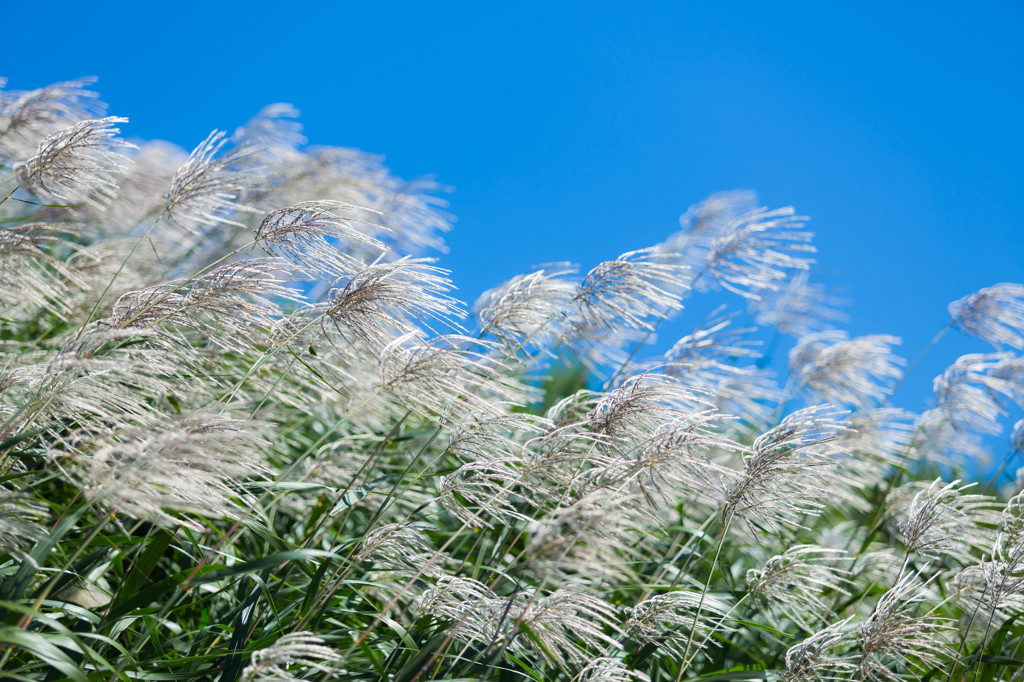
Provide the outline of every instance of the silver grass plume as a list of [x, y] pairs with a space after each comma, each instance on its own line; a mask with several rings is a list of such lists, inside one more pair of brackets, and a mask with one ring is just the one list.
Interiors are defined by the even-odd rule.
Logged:
[[745, 338], [754, 328], [729, 329], [729, 325], [736, 313], [723, 314], [724, 306], [720, 306], [692, 332], [680, 338], [660, 360], [664, 373], [675, 378], [721, 412], [732, 414], [750, 423], [762, 423], [767, 421], [773, 408], [781, 399], [781, 393], [770, 372], [755, 366], [739, 364], [743, 358], [759, 358], [761, 354], [756, 348], [761, 342]]
[[972, 484], [962, 485], [957, 480], [945, 485], [939, 478], [925, 487], [923, 483], [910, 484], [900, 491], [904, 495], [915, 488], [919, 490], [911, 500], [897, 504], [894, 516], [899, 517], [895, 527], [905, 546], [905, 552], [936, 561], [945, 557], [962, 565], [971, 563], [977, 554], [991, 551], [994, 534], [987, 529], [1000, 523], [997, 501], [987, 496], [964, 493]]
[[19, 317], [22, 312], [26, 315], [38, 315], [37, 307], [44, 307], [49, 311], [65, 317], [68, 313], [67, 296], [68, 288], [80, 288], [84, 285], [65, 265], [61, 260], [49, 254], [55, 246], [75, 248], [57, 225], [33, 223], [7, 226], [0, 233], [0, 309], [7, 318]]
[[529, 522], [526, 530], [531, 534], [525, 554], [532, 563], [545, 571], [558, 575], [560, 581], [583, 582], [588, 583], [600, 577], [630, 580], [636, 578], [630, 562], [639, 551], [637, 542], [643, 529], [655, 523], [654, 517], [637, 503], [637, 495], [611, 490], [599, 489], [587, 493], [577, 500], [551, 510], [542, 517]]
[[[531, 653], [559, 666], [578, 665], [593, 658], [591, 651], [603, 651], [610, 647], [619, 647], [618, 642], [604, 632], [606, 628], [617, 631], [613, 608], [596, 597], [570, 590], [559, 590], [545, 596], [525, 591], [515, 593], [508, 597], [499, 597], [490, 588], [475, 580], [451, 576], [442, 578], [417, 599], [419, 613], [434, 615], [452, 622], [456, 639], [490, 647], [498, 646], [517, 655]], [[530, 636], [522, 635], [523, 630], [529, 630]]]
[[759, 292], [761, 298], [749, 300], [749, 307], [758, 324], [774, 327], [782, 334], [798, 337], [822, 331], [833, 323], [845, 321], [848, 316], [839, 309], [846, 301], [828, 295], [823, 285], [809, 282], [809, 272], [805, 270], [799, 272], [775, 290], [763, 290]]
[[730, 486], [727, 494], [725, 512], [735, 512], [750, 523], [755, 517], [770, 527], [787, 526], [798, 522], [803, 515], [820, 513], [823, 508], [821, 499], [830, 495], [834, 487], [837, 459], [842, 454], [835, 441], [843, 431], [842, 414], [831, 406], [822, 405], [802, 409], [788, 416], [777, 426], [760, 435], [753, 443], [750, 454], [744, 457], [744, 471], [737, 481]]
[[355, 562], [371, 562], [376, 570], [397, 571], [408, 571], [417, 569], [423, 566], [431, 566], [433, 570], [427, 568], [428, 574], [441, 569], [434, 566], [435, 551], [426, 538], [423, 532], [431, 528], [425, 524], [399, 523], [391, 523], [378, 526], [365, 535], [360, 542], [358, 552], [351, 558]]
[[238, 212], [254, 213], [255, 209], [238, 202], [250, 192], [252, 180], [259, 178], [260, 170], [251, 163], [256, 149], [247, 146], [235, 147], [220, 155], [227, 141], [224, 132], [215, 130], [193, 150], [186, 162], [176, 171], [167, 192], [165, 214], [177, 225], [194, 232], [197, 225], [212, 227], [221, 224], [243, 227], [242, 223], [233, 220], [231, 216]]
[[987, 354], [970, 354], [962, 356], [941, 375], [934, 379], [933, 386], [936, 403], [935, 409], [942, 419], [959, 430], [975, 429], [982, 433], [998, 433], [1000, 429], [998, 419], [1006, 413], [1001, 395], [1020, 405], [1024, 405], [1024, 360], [1009, 353], [992, 353]]
[[58, 83], [27, 92], [0, 92], [0, 159], [8, 161], [20, 160], [31, 154], [43, 138], [57, 130], [83, 120], [100, 116], [105, 108], [96, 93], [85, 88], [95, 82], [96, 78], [83, 78], [76, 80]]
[[831, 330], [802, 337], [788, 354], [791, 376], [815, 402], [830, 402], [836, 405], [866, 408], [884, 399], [903, 374], [903, 359], [891, 353], [891, 346], [901, 343], [897, 337], [882, 335], [870, 335], [849, 339], [844, 331]]
[[755, 328], [728, 328], [737, 312], [725, 313], [725, 306], [720, 306], [690, 333], [680, 338], [663, 356], [667, 373], [685, 375], [695, 370], [702, 371], [711, 368], [720, 373], [728, 373], [735, 368], [734, 361], [739, 358], [758, 358], [760, 353], [755, 347], [759, 345], [758, 341], [746, 338]]
[[649, 682], [649, 676], [641, 671], [633, 670], [628, 667], [621, 661], [613, 658], [599, 657], [589, 663], [573, 678], [573, 682]]
[[302, 124], [296, 120], [301, 113], [292, 105], [285, 103], [274, 103], [264, 107], [243, 126], [239, 127], [232, 136], [232, 143], [237, 146], [250, 146], [256, 150], [256, 157], [261, 165], [267, 167], [270, 172], [278, 164], [293, 162], [300, 156], [298, 149], [308, 141], [302, 133]]
[[1024, 284], [1012, 283], [1001, 283], [983, 289], [951, 303], [949, 309], [952, 323], [957, 329], [988, 342], [998, 349], [1001, 344], [1009, 345], [1019, 350], [1024, 349]]
[[658, 425], [649, 436], [621, 449], [621, 456], [586, 472], [593, 485], [623, 487], [640, 493], [651, 506], [671, 506], [681, 497], [718, 497], [723, 481], [735, 473], [713, 461], [708, 457], [708, 452], [735, 452], [739, 446], [720, 435], [720, 425], [725, 416], [713, 410], [703, 410], [672, 419]]
[[326, 319], [332, 320], [343, 336], [353, 335], [374, 347], [382, 348], [399, 336], [436, 322], [455, 329], [459, 328], [454, 320], [461, 318], [464, 314], [458, 301], [447, 294], [454, 288], [446, 270], [432, 266], [430, 259], [403, 258], [397, 260], [372, 264], [351, 275], [343, 286], [336, 285], [330, 290], [322, 307]]
[[577, 665], [593, 659], [593, 652], [621, 648], [619, 641], [604, 631], [618, 632], [616, 612], [613, 607], [597, 597], [570, 588], [557, 590], [545, 596], [523, 594], [520, 599], [526, 602], [516, 617], [515, 625], [520, 633], [528, 629], [532, 637], [517, 637], [513, 644], [513, 649], [523, 650], [527, 649], [553, 663], [563, 666], [570, 662]]
[[350, 275], [362, 267], [362, 263], [348, 254], [350, 243], [366, 246], [382, 251], [386, 248], [381, 242], [359, 227], [361, 220], [341, 215], [343, 211], [364, 210], [338, 201], [317, 200], [301, 202], [288, 207], [270, 212], [255, 230], [255, 242], [269, 254], [287, 258], [329, 280]]
[[916, 603], [929, 601], [924, 593], [928, 583], [921, 583], [914, 573], [903, 574], [897, 583], [879, 599], [870, 617], [861, 624], [857, 638], [858, 658], [858, 676], [864, 680], [883, 682], [905, 680], [905, 671], [913, 670], [922, 673], [939, 665], [953, 655], [946, 638], [952, 626], [947, 620], [927, 613], [919, 616], [914, 614]]
[[129, 159], [119, 150], [135, 147], [115, 136], [121, 131], [114, 124], [128, 122], [127, 118], [107, 117], [102, 119], [85, 120], [53, 133], [43, 140], [33, 156], [23, 163], [16, 166], [17, 175], [22, 184], [36, 195], [48, 200], [72, 204], [85, 203], [99, 207], [109, 202], [114, 196], [117, 189], [117, 179], [127, 171]]
[[806, 255], [817, 251], [810, 243], [813, 233], [801, 230], [806, 217], [796, 216], [792, 206], [774, 210], [758, 209], [743, 215], [730, 226], [726, 234], [716, 239], [709, 249], [706, 260], [706, 269], [723, 287], [748, 299], [760, 299], [765, 291], [774, 291], [797, 270], [807, 270], [814, 259]]
[[623, 326], [652, 331], [661, 320], [682, 309], [681, 298], [689, 291], [690, 269], [686, 266], [666, 261], [666, 256], [653, 247], [623, 254], [618, 259], [601, 263], [588, 272], [580, 284], [576, 296], [583, 325], [614, 330]]
[[173, 327], [200, 332], [209, 343], [234, 351], [245, 351], [253, 346], [261, 330], [273, 327], [282, 311], [278, 302], [297, 302], [301, 300], [296, 290], [288, 286], [291, 279], [285, 275], [284, 262], [274, 259], [252, 259], [225, 264], [208, 272], [193, 280], [173, 282], [123, 294], [114, 304], [109, 324], [117, 329], [160, 327]]
[[542, 417], [519, 413], [513, 413], [500, 416], [492, 416], [485, 414], [471, 414], [451, 426], [450, 431], [451, 435], [447, 450], [464, 462], [492, 461], [522, 455], [525, 449], [523, 443], [528, 437], [543, 433], [553, 425]]
[[982, 614], [990, 620], [1001, 621], [1024, 610], [1024, 493], [1019, 493], [1008, 501], [1002, 512], [991, 552], [980, 561], [966, 569], [957, 576], [957, 583], [966, 590], [967, 599], [977, 604], [988, 613]]
[[521, 461], [513, 456], [482, 461], [467, 462], [450, 475], [442, 477], [439, 484], [439, 502], [442, 507], [468, 526], [475, 528], [492, 528], [496, 525], [512, 526], [517, 521], [528, 521], [531, 517], [518, 510], [520, 506], [538, 506], [533, 499], [534, 490], [526, 480]]
[[766, 561], [761, 568], [749, 569], [746, 574], [747, 591], [756, 600], [759, 607], [775, 628], [784, 629], [784, 623], [787, 619], [806, 631], [812, 632], [825, 620], [830, 619], [833, 614], [822, 594], [829, 592], [849, 597], [847, 589], [849, 572], [841, 567], [841, 562], [847, 560], [842, 551], [813, 545], [796, 545], [789, 548], [782, 554], [774, 556]]
[[417, 332], [411, 332], [392, 341], [381, 351], [379, 366], [381, 388], [392, 393], [412, 410], [438, 414], [452, 413], [456, 415], [472, 412], [486, 413], [497, 416], [508, 412], [504, 405], [517, 404], [521, 387], [511, 384], [507, 376], [507, 369], [501, 362], [479, 352], [467, 349], [474, 346], [487, 347], [482, 341], [454, 335], [440, 337], [426, 343]]
[[709, 246], [729, 229], [739, 217], [757, 208], [757, 196], [755, 192], [747, 190], [735, 190], [713, 194], [699, 203], [689, 207], [679, 218], [680, 231], [672, 235], [658, 247], [662, 252], [679, 254], [681, 262], [688, 264], [695, 273], [703, 269]]
[[450, 230], [453, 218], [443, 210], [448, 202], [434, 194], [451, 190], [428, 177], [407, 181], [401, 180], [385, 172], [378, 180], [378, 200], [369, 207], [380, 215], [380, 224], [389, 232], [389, 240], [396, 252], [409, 255], [430, 250], [443, 252], [447, 250], [442, 235]]
[[[188, 154], [178, 146], [164, 141], [140, 142], [138, 149], [131, 151], [131, 166], [118, 182], [119, 187], [115, 197], [104, 209], [98, 220], [92, 221], [90, 228], [96, 230], [100, 238], [118, 238], [130, 233], [139, 226], [155, 219], [165, 207], [165, 193], [176, 171], [188, 159]], [[173, 267], [188, 267], [174, 259], [174, 254], [185, 250], [189, 246], [181, 240], [180, 230], [174, 227], [165, 230], [161, 225], [150, 234], [163, 261]]]
[[[920, 454], [917, 450], [910, 448], [914, 434], [914, 421], [918, 416], [901, 409], [884, 407], [858, 410], [850, 414], [844, 422], [844, 430], [835, 442], [842, 453], [837, 465], [842, 469], [845, 486], [851, 490], [870, 490], [889, 474], [890, 468], [902, 464], [906, 458]], [[858, 509], [868, 511], [870, 505], [867, 496], [856, 494], [849, 497], [849, 501]]]
[[529, 340], [536, 349], [546, 349], [550, 344], [550, 340], [557, 337], [563, 329], [567, 320], [567, 310], [577, 294], [577, 285], [568, 277], [576, 273], [575, 267], [567, 265], [546, 266], [534, 272], [517, 276], [505, 283], [482, 294], [473, 307], [473, 313], [480, 325], [480, 335], [493, 337], [509, 347], [517, 347]]
[[707, 235], [713, 238], [720, 236], [740, 217], [756, 209], [757, 193], [750, 190], [731, 190], [713, 194], [699, 203], [692, 206], [679, 218], [680, 227], [688, 235]]
[[[648, 598], [634, 607], [630, 617], [624, 627], [624, 631], [641, 642], [655, 645], [664, 652], [680, 658], [686, 655], [687, 649], [702, 651], [710, 644], [717, 644], [712, 635], [716, 632], [729, 632], [734, 629], [725, 623], [730, 610], [728, 604], [714, 595], [682, 590], [676, 590]], [[692, 648], [687, 644], [692, 639]]]
[[47, 518], [47, 511], [28, 496], [9, 489], [5, 486], [0, 486], [0, 553], [5, 554], [13, 550], [22, 550], [31, 543], [46, 535], [48, 530], [45, 525]]
[[17, 396], [25, 407], [24, 419], [49, 418], [72, 418], [89, 422], [98, 419], [117, 424], [153, 413], [153, 403], [181, 388], [175, 385], [184, 378], [188, 370], [181, 366], [180, 357], [159, 335], [148, 330], [116, 330], [105, 328], [101, 322], [88, 329], [79, 339], [70, 339], [55, 353], [48, 355], [46, 362], [27, 364], [12, 370], [22, 395]]
[[247, 667], [242, 670], [241, 679], [247, 682], [297, 682], [308, 678], [306, 673], [311, 670], [326, 673], [338, 674], [343, 672], [334, 665], [342, 661], [343, 657], [332, 648], [325, 645], [324, 640], [307, 631], [300, 631], [283, 635], [271, 646], [254, 652]]
[[853, 617], [849, 617], [816, 632], [802, 642], [788, 649], [785, 658], [786, 669], [779, 682], [829, 682], [850, 679], [851, 674], [857, 671], [857, 665], [851, 661], [853, 656], [833, 653], [837, 649], [846, 648], [851, 638], [849, 624]]
[[603, 395], [586, 416], [588, 424], [593, 431], [607, 436], [615, 441], [625, 441], [649, 435], [662, 423], [687, 418], [697, 406], [709, 407], [702, 397], [673, 378], [660, 374], [644, 373], [626, 379], [621, 385]]
[[185, 516], [172, 515], [169, 511], [200, 514], [208, 517], [229, 518], [239, 514], [239, 505], [233, 500], [238, 482], [264, 475], [265, 467], [250, 454], [259, 440], [249, 424], [214, 415], [194, 415], [178, 419], [160, 417], [114, 428], [97, 434], [81, 433], [65, 444], [67, 451], [52, 453], [69, 460], [87, 498], [98, 501], [108, 509], [168, 527], [186, 526], [194, 530], [203, 529], [204, 525]]

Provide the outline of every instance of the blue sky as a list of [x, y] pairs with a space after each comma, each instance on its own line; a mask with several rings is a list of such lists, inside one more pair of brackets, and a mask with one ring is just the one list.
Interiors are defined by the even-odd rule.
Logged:
[[[1024, 6], [1017, 2], [929, 3], [724, 2], [390, 3], [47, 3], [47, 9], [1, 0], [7, 54], [0, 69], [12, 88], [25, 89], [92, 74], [112, 114], [129, 116], [128, 135], [167, 139], [191, 149], [213, 128], [232, 130], [268, 102], [291, 102], [300, 109], [310, 142], [360, 148], [385, 155], [394, 173], [409, 178], [430, 174], [453, 188], [449, 206], [458, 219], [441, 264], [451, 269], [465, 300], [537, 263], [571, 259], [586, 267], [667, 237], [686, 208], [714, 191], [753, 188], [768, 206], [794, 205], [816, 233], [820, 277], [851, 302], [851, 334], [890, 333], [904, 338], [903, 354], [911, 358], [945, 322], [947, 303], [993, 282], [1024, 281], [1024, 68]], [[961, 352], [985, 352], [985, 345], [950, 335], [904, 386], [906, 406], [921, 409], [931, 378]]]

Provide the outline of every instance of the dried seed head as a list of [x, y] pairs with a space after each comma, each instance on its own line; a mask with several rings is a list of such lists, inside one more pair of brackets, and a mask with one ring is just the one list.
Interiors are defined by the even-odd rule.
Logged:
[[720, 423], [725, 416], [712, 410], [706, 410], [681, 417], [658, 425], [651, 435], [628, 448], [623, 448], [621, 456], [588, 472], [588, 477], [595, 485], [616, 486], [624, 485], [642, 495], [653, 506], [674, 505], [681, 496], [699, 497], [716, 496], [721, 492], [721, 481], [734, 473], [711, 461], [706, 453], [738, 450], [738, 446], [720, 435]]
[[857, 669], [852, 656], [832, 653], [837, 649], [842, 649], [848, 646], [852, 637], [849, 626], [852, 616], [816, 632], [799, 644], [793, 646], [786, 653], [786, 670], [779, 682], [828, 682], [848, 679]]
[[482, 336], [488, 335], [511, 347], [517, 347], [530, 341], [535, 348], [543, 349], [549, 345], [550, 341], [561, 333], [565, 325], [567, 311], [577, 292], [576, 284], [566, 277], [576, 274], [576, 270], [573, 266], [562, 265], [544, 268], [528, 274], [518, 276], [499, 286], [484, 293], [473, 306], [473, 314], [479, 320]]
[[400, 335], [416, 331], [421, 324], [429, 327], [431, 322], [438, 322], [450, 328], [459, 329], [455, 319], [461, 318], [464, 314], [458, 301], [447, 294], [454, 288], [447, 271], [430, 265], [431, 260], [403, 258], [396, 261], [373, 264], [360, 270], [350, 277], [344, 286], [336, 286], [329, 291], [323, 314], [336, 323], [339, 331], [344, 335], [351, 334], [374, 347], [384, 347]]
[[0, 552], [4, 553], [25, 548], [28, 544], [46, 535], [48, 529], [44, 525], [47, 519], [47, 514], [45, 509], [27, 496], [0, 485]]
[[653, 596], [634, 607], [631, 616], [623, 628], [627, 633], [644, 643], [656, 645], [665, 652], [681, 658], [686, 654], [687, 642], [692, 639], [693, 649], [702, 650], [709, 644], [717, 644], [712, 635], [716, 632], [728, 632], [734, 629], [724, 624], [730, 610], [726, 603], [714, 595], [682, 590], [677, 590]]
[[980, 290], [950, 304], [949, 311], [953, 325], [965, 333], [981, 338], [998, 349], [1001, 344], [1009, 345], [1019, 350], [1024, 349], [1024, 284], [1010, 283], [1001, 283]]
[[0, 159], [11, 161], [21, 160], [30, 155], [44, 137], [58, 130], [83, 120], [100, 116], [105, 108], [96, 93], [84, 88], [96, 81], [95, 77], [53, 84], [40, 89], [24, 92], [0, 92]]
[[903, 373], [903, 359], [891, 353], [890, 346], [901, 343], [899, 338], [883, 335], [871, 335], [848, 339], [846, 333], [841, 331], [827, 331], [802, 337], [788, 355], [791, 373], [813, 400], [844, 406], [867, 408], [874, 402], [883, 400]]
[[682, 309], [681, 298], [689, 289], [689, 270], [687, 266], [665, 262], [665, 255], [652, 248], [622, 254], [618, 259], [601, 263], [589, 272], [580, 284], [576, 297], [579, 303], [579, 313], [584, 326], [594, 326], [612, 329], [624, 326], [652, 331], [659, 321]]
[[[335, 665], [344, 658], [332, 648], [324, 645], [324, 641], [310, 632], [300, 631], [281, 636], [272, 646], [253, 652], [250, 663], [241, 673], [241, 679], [247, 682], [297, 682], [306, 678], [305, 671], [314, 670], [323, 673], [340, 673]], [[299, 672], [301, 676], [294, 673]]]
[[929, 599], [923, 594], [928, 583], [920, 583], [915, 574], [904, 574], [895, 586], [879, 599], [870, 617], [861, 625], [857, 640], [859, 650], [858, 673], [861, 679], [883, 682], [905, 679], [892, 669], [914, 669], [923, 672], [936, 667], [954, 655], [946, 640], [946, 634], [951, 628], [949, 621], [929, 615], [913, 616], [915, 603]]
[[85, 495], [111, 509], [137, 518], [150, 520], [160, 525], [175, 527], [183, 524], [193, 529], [204, 528], [200, 522], [170, 514], [168, 510], [221, 518], [236, 516], [240, 511], [234, 500], [236, 484], [262, 474], [264, 467], [250, 454], [258, 438], [243, 424], [224, 418], [204, 418], [193, 415], [184, 419], [157, 419], [115, 429], [98, 437], [82, 434], [68, 455], [81, 481]]
[[336, 201], [319, 200], [301, 202], [292, 206], [269, 213], [255, 231], [255, 240], [264, 250], [273, 255], [287, 258], [325, 277], [328, 281], [347, 276], [363, 267], [361, 262], [349, 255], [350, 242], [384, 251], [384, 244], [368, 234], [360, 225], [362, 221], [354, 217], [343, 217], [341, 213], [366, 210]]
[[846, 589], [848, 572], [839, 565], [845, 558], [842, 551], [810, 545], [796, 545], [769, 559], [761, 568], [748, 570], [746, 576], [747, 588], [776, 628], [783, 629], [786, 619], [810, 632], [833, 615], [823, 596], [826, 592], [849, 596]]
[[703, 398], [674, 379], [663, 374], [644, 373], [626, 379], [621, 385], [602, 396], [586, 416], [592, 430], [617, 440], [627, 440], [649, 436], [661, 424], [679, 419], [684, 419], [699, 406], [708, 407]]
[[772, 211], [757, 209], [742, 216], [732, 223], [725, 234], [714, 241], [707, 254], [706, 269], [725, 288], [748, 299], [760, 299], [765, 291], [776, 291], [794, 270], [806, 270], [814, 260], [807, 255], [817, 250], [810, 244], [812, 233], [800, 230], [804, 225], [805, 217], [795, 216], [792, 206]]
[[558, 590], [546, 596], [526, 591], [518, 592], [508, 597], [499, 597], [489, 588], [474, 580], [455, 577], [444, 577], [417, 599], [418, 611], [452, 621], [456, 639], [465, 642], [473, 642], [489, 647], [498, 646], [518, 656], [529, 653], [561, 667], [580, 664], [593, 658], [593, 652], [621, 646], [615, 639], [605, 633], [605, 629], [617, 630], [612, 607], [594, 596], [570, 590]]
[[628, 668], [622, 661], [613, 658], [601, 657], [593, 660], [583, 668], [577, 676], [573, 678], [573, 682], [649, 682], [649, 676], [642, 672]]
[[796, 523], [802, 515], [819, 513], [822, 508], [821, 499], [831, 494], [834, 489], [837, 459], [842, 453], [835, 440], [844, 429], [841, 420], [843, 415], [830, 406], [823, 405], [803, 409], [791, 414], [778, 425], [761, 435], [754, 441], [751, 454], [745, 457], [743, 476], [729, 488], [726, 510], [733, 510], [750, 522], [753, 516], [772, 527]]
[[637, 496], [612, 490], [598, 489], [587, 493], [574, 503], [557, 507], [527, 526], [531, 536], [527, 549], [527, 556], [540, 567], [559, 576], [559, 580], [591, 583], [597, 576], [629, 580], [635, 577], [630, 561], [638, 551], [636, 540], [638, 530], [654, 522], [651, 515], [636, 504]]
[[166, 196], [167, 201], [166, 214], [174, 223], [191, 231], [195, 231], [197, 225], [212, 226], [223, 224], [242, 226], [239, 222], [232, 220], [231, 216], [237, 212], [256, 212], [253, 208], [239, 203], [251, 189], [252, 182], [260, 176], [260, 170], [252, 164], [256, 149], [248, 146], [234, 147], [222, 154], [218, 155], [227, 142], [224, 132], [215, 130], [191, 153], [187, 161], [176, 171]]
[[897, 503], [895, 514], [900, 517], [895, 528], [904, 541], [907, 554], [915, 553], [922, 557], [934, 560], [947, 558], [963, 565], [973, 562], [974, 555], [990, 551], [994, 538], [989, 528], [999, 523], [1000, 515], [995, 500], [985, 496], [964, 493], [972, 484], [962, 485], [957, 481], [944, 485], [940, 479], [925, 487], [921, 484], [909, 484], [902, 493], [920, 489], [912, 499]]
[[497, 524], [511, 527], [517, 521], [529, 520], [529, 516], [520, 511], [520, 507], [537, 505], [532, 499], [532, 491], [525, 478], [521, 463], [512, 457], [492, 460], [466, 463], [449, 476], [441, 477], [439, 504], [468, 526], [492, 528]]
[[1006, 413], [1000, 394], [1020, 405], [1024, 405], [1024, 360], [1009, 353], [991, 353], [987, 354], [970, 354], [962, 356], [941, 375], [934, 379], [933, 386], [936, 402], [936, 411], [958, 430], [965, 431], [975, 429], [982, 433], [996, 433], [1000, 431], [999, 418]]
[[16, 168], [21, 183], [36, 195], [48, 200], [73, 204], [84, 203], [99, 207], [109, 202], [114, 196], [117, 186], [117, 179], [126, 172], [130, 160], [118, 150], [135, 147], [115, 137], [120, 131], [114, 124], [127, 122], [127, 118], [108, 117], [83, 121], [55, 132], [42, 141], [33, 156]]
[[782, 334], [798, 337], [822, 331], [836, 323], [845, 321], [848, 316], [839, 309], [847, 302], [828, 295], [822, 285], [810, 283], [808, 271], [799, 272], [781, 285], [777, 290], [762, 290], [760, 299], [750, 299], [749, 309], [754, 313], [757, 323], [774, 327]]
[[429, 343], [424, 343], [418, 333], [412, 332], [396, 339], [381, 350], [379, 368], [382, 388], [391, 392], [411, 409], [443, 414], [450, 412], [455, 415], [477, 412], [496, 416], [506, 414], [508, 403], [519, 404], [522, 387], [511, 383], [507, 367], [490, 357], [468, 349], [474, 346], [488, 348], [479, 340], [453, 335], [439, 337]]

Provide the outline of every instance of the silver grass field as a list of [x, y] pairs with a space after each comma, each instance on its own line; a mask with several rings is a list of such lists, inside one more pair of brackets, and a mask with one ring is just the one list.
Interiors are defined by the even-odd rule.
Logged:
[[[467, 307], [434, 257], [451, 222], [435, 183], [394, 178], [377, 157], [356, 150], [308, 145], [289, 105], [271, 105], [234, 133], [214, 131], [190, 153], [164, 142], [129, 144], [85, 78], [32, 91], [0, 90], [0, 677], [13, 680], [382, 680], [619, 681], [740, 680], [1024, 680], [1024, 495], [1014, 475], [1024, 443], [1024, 373], [1024, 283], [996, 283], [950, 304], [946, 328], [974, 337], [978, 347], [935, 378], [927, 410], [917, 414], [892, 406], [889, 398], [914, 366], [895, 353], [900, 339], [885, 335], [849, 337], [836, 304], [810, 276], [815, 250], [805, 219], [790, 208], [764, 208], [745, 190], [716, 194], [686, 211], [676, 232], [584, 271], [566, 263], [543, 266], [497, 285]], [[661, 355], [650, 351], [664, 321], [682, 315], [690, 329]], [[966, 482], [968, 466], [994, 447], [999, 468], [991, 481]], [[706, 319], [682, 313], [700, 295], [727, 302]], [[789, 340], [788, 363], [772, 363], [763, 332]]]

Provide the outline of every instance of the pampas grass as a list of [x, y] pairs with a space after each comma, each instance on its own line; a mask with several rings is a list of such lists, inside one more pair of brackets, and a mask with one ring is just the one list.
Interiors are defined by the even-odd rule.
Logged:
[[[999, 283], [951, 303], [949, 325], [993, 346], [959, 358], [935, 380], [929, 410], [917, 415], [887, 404], [909, 370], [892, 335], [851, 337], [838, 328], [837, 301], [812, 282], [813, 236], [792, 208], [760, 208], [751, 192], [720, 193], [686, 211], [675, 233], [585, 271], [566, 264], [546, 266], [494, 285], [467, 313], [447, 272], [431, 256], [451, 224], [433, 183], [395, 179], [377, 158], [352, 150], [306, 146], [291, 106], [270, 106], [232, 136], [214, 131], [189, 154], [164, 142], [127, 144], [85, 79], [28, 92], [0, 91], [0, 671], [17, 680], [449, 680], [1018, 680], [1024, 663], [1024, 536], [1018, 487], [963, 484], [965, 462], [1003, 438], [1010, 472], [1021, 449], [1021, 421], [1008, 439], [1004, 424], [1024, 403], [1022, 284]], [[646, 343], [698, 295], [727, 301], [659, 356]], [[791, 341], [788, 376], [775, 376], [757, 326]]]

